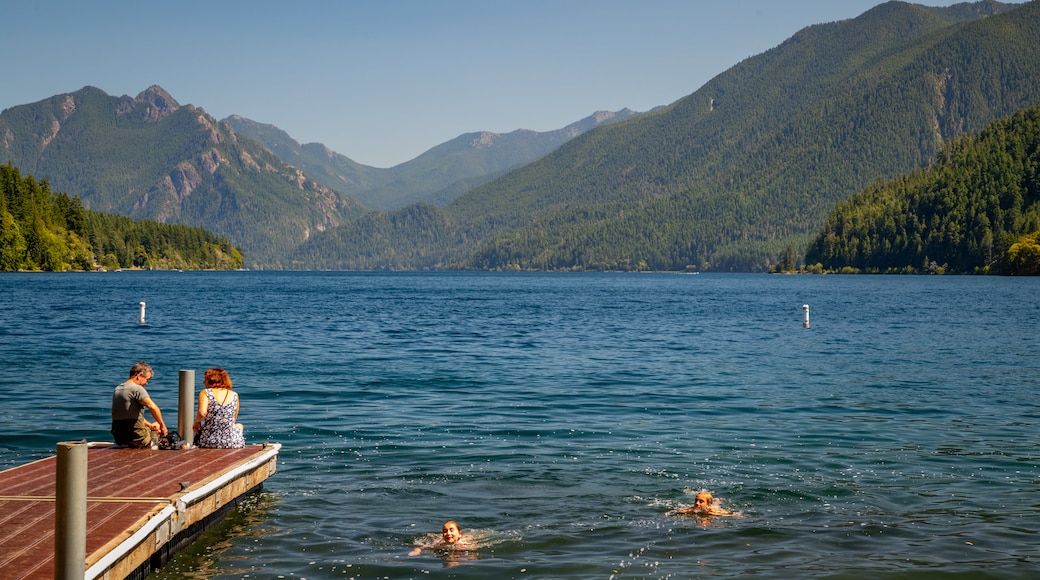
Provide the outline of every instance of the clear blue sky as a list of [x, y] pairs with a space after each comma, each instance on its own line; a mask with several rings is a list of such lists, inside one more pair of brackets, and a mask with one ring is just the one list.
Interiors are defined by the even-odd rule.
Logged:
[[[0, 43], [0, 109], [34, 102], [92, 85], [114, 96], [135, 95], [155, 83], [166, 89], [179, 103], [199, 106], [218, 119], [234, 114], [278, 126], [299, 142], [320, 142], [355, 161], [379, 167], [393, 166], [468, 131], [555, 130], [600, 110], [646, 110], [676, 101], [741, 60], [768, 50], [808, 25], [855, 17], [881, 2], [877, 0], [299, 0], [276, 2], [261, 0], [186, 0], [170, 2], [111, 0], [4, 0], [0, 5], [4, 25]], [[949, 6], [952, 0], [919, 0], [919, 5]]]

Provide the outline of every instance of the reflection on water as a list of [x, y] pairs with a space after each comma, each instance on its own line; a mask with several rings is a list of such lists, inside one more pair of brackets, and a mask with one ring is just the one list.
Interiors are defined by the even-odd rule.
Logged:
[[[230, 510], [218, 524], [202, 533], [196, 541], [179, 552], [158, 571], [148, 577], [160, 580], [208, 580], [219, 574], [248, 575], [257, 571], [248, 564], [249, 558], [243, 555], [235, 555], [235, 550], [241, 550], [248, 538], [257, 538], [276, 533], [274, 523], [270, 517], [279, 499], [276, 494], [260, 492], [243, 500], [236, 509]], [[235, 565], [236, 561], [246, 565]]]

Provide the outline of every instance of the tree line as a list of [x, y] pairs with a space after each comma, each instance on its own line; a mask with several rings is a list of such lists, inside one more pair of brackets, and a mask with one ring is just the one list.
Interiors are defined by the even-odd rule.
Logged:
[[804, 260], [811, 270], [889, 273], [999, 273], [1011, 275], [1040, 275], [1040, 107], [1025, 109], [993, 123], [975, 136], [962, 136], [948, 143], [928, 168], [873, 185], [838, 205], [827, 219], [825, 225], [809, 246]]
[[49, 180], [37, 180], [31, 175], [22, 176], [17, 168], [10, 163], [0, 166], [0, 271], [57, 271], [131, 268], [154, 269], [240, 269], [243, 262], [241, 250], [232, 246], [227, 240], [196, 227], [166, 224], [148, 220], [136, 221], [128, 217], [93, 212], [84, 208], [79, 197], [51, 191]]

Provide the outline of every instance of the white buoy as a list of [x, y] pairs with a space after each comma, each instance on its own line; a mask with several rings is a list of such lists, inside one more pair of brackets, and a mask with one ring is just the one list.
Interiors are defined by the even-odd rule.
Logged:
[[145, 324], [145, 320], [146, 303], [142, 301], [139, 304], [140, 309], [139, 314], [139, 324]]
[[802, 308], [804, 312], [804, 317], [803, 328], [810, 328], [809, 313], [809, 305], [805, 304]]

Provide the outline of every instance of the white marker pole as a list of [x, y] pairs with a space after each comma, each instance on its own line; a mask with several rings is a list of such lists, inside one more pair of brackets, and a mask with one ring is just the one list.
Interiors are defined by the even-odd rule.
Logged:
[[139, 315], [139, 324], [145, 324], [145, 319], [146, 303], [142, 301], [139, 304], [140, 308]]
[[804, 317], [803, 328], [810, 328], [809, 315], [809, 305], [805, 304], [802, 308], [804, 312]]

